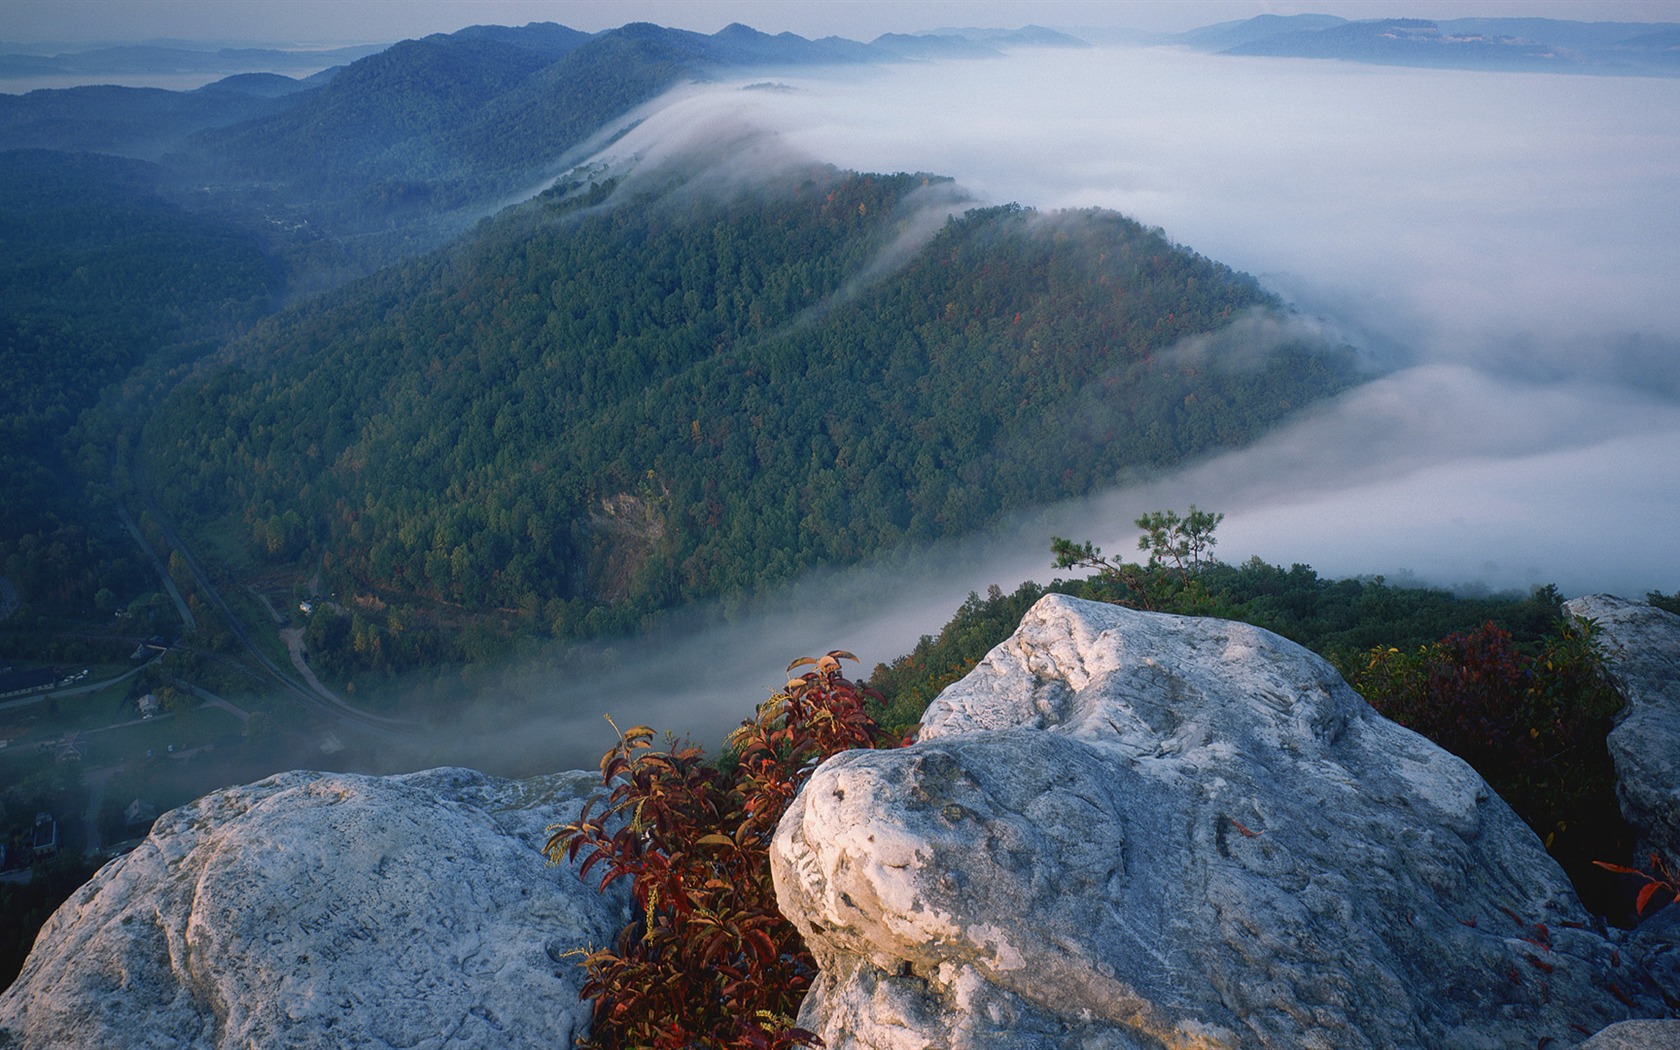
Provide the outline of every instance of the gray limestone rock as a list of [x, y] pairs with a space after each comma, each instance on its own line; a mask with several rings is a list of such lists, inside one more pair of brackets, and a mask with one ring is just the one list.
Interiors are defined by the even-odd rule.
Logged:
[[1563, 1047], [1617, 1020], [1664, 1015], [1651, 978], [1600, 933], [1537, 838], [1465, 763], [1378, 715], [1320, 658], [1266, 631], [1233, 622], [1158, 615], [1049, 595], [1030, 611], [1016, 633], [929, 707], [916, 745], [897, 751], [846, 753], [820, 766], [780, 823], [771, 854], [779, 901], [815, 953], [822, 972], [800, 1015], [832, 1048], [1162, 1048]]
[[162, 816], [143, 846], [105, 867], [50, 919], [17, 981], [0, 998], [0, 1048], [112, 1048], [565, 1047], [587, 1024], [589, 1005], [578, 1000], [581, 971], [567, 951], [614, 937], [625, 916], [622, 899], [600, 897], [568, 868], [550, 867], [540, 852], [547, 825], [574, 817], [600, 777], [578, 772], [511, 782], [458, 768], [382, 777], [295, 772], [215, 793]]
[[1608, 1027], [1581, 1045], [1580, 1050], [1680, 1050], [1680, 1020], [1640, 1020], [1622, 1022]]
[[1607, 740], [1617, 772], [1617, 793], [1624, 817], [1640, 834], [1645, 849], [1659, 850], [1669, 864], [1680, 871], [1680, 617], [1646, 604], [1601, 594], [1569, 600], [1564, 607], [1569, 614], [1598, 623], [1610, 675], [1626, 704]]

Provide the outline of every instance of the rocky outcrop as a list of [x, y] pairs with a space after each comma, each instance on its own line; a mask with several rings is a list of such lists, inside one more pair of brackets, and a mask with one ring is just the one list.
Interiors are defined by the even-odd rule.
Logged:
[[[1674, 870], [1680, 870], [1680, 617], [1659, 608], [1603, 594], [1574, 599], [1564, 604], [1566, 613], [1596, 622], [1612, 680], [1626, 703], [1606, 741], [1617, 771], [1617, 793], [1623, 815], [1641, 836], [1641, 851], [1658, 850]], [[1643, 855], [1635, 860], [1644, 867]]]
[[1563, 1047], [1618, 1020], [1663, 1016], [1666, 1008], [1650, 975], [1596, 928], [1540, 842], [1462, 761], [1377, 715], [1321, 659], [1265, 631], [1236, 623], [1148, 614], [1051, 595], [970, 676], [948, 688], [927, 712], [917, 745], [898, 751], [844, 753], [818, 769], [780, 824], [771, 854], [779, 898], [823, 970], [800, 1015], [833, 1048], [1156, 1048]]
[[1637, 1020], [1618, 1023], [1607, 1028], [1582, 1044], [1580, 1050], [1680, 1050], [1680, 1020]]
[[[1680, 1001], [1680, 908], [1667, 908], [1627, 935], [1597, 928], [1536, 838], [1464, 763], [1378, 716], [1321, 660], [1270, 633], [1237, 623], [1147, 614], [1052, 595], [1033, 608], [1015, 635], [929, 708], [917, 745], [899, 751], [847, 753], [819, 767], [780, 825], [771, 855], [781, 901], [823, 967], [800, 1018], [833, 1048], [1447, 1048], [1566, 1047], [1603, 1028], [1589, 1047], [1674, 1046], [1676, 1021], [1658, 1021]], [[58, 1047], [549, 1047], [569, 1045], [587, 1022], [573, 951], [613, 939], [629, 911], [539, 855], [549, 825], [573, 818], [600, 779], [578, 772], [514, 782], [447, 768], [392, 778], [294, 772], [211, 795], [162, 817], [143, 847], [106, 867], [50, 920], [17, 982], [0, 997], [0, 1050]], [[1680, 639], [1645, 607], [1598, 599], [1579, 609], [1602, 624], [1630, 708], [1619, 733], [1647, 706], [1661, 714]], [[1664, 766], [1680, 748], [1630, 760], [1657, 788], [1629, 790], [1662, 817]], [[1667, 729], [1638, 721], [1634, 735], [1649, 741]]]
[[587, 1022], [589, 1005], [578, 1000], [581, 971], [568, 951], [611, 940], [625, 919], [622, 901], [599, 896], [569, 869], [549, 867], [540, 852], [547, 825], [574, 817], [600, 777], [576, 772], [512, 783], [457, 768], [387, 778], [296, 772], [209, 795], [161, 818], [142, 847], [106, 866], [50, 919], [18, 980], [0, 998], [0, 1048], [107, 1048], [566, 1047]]

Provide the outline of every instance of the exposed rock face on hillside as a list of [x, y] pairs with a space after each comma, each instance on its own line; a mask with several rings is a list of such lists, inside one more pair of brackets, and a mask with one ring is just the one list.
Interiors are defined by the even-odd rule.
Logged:
[[1596, 621], [1601, 629], [1601, 641], [1608, 652], [1610, 675], [1626, 704], [1607, 740], [1617, 771], [1617, 792], [1623, 815], [1640, 834], [1644, 848], [1661, 851], [1670, 865], [1680, 871], [1680, 617], [1649, 605], [1601, 594], [1571, 600], [1564, 606], [1570, 614]]
[[1319, 658], [1265, 631], [1232, 622], [1153, 615], [1051, 595], [1030, 611], [1015, 635], [933, 703], [917, 744], [901, 751], [846, 753], [820, 767], [782, 821], [771, 853], [781, 905], [814, 950], [823, 971], [800, 1016], [834, 1048], [1157, 1048], [1564, 1047], [1617, 1020], [1665, 1015], [1652, 977], [1598, 931], [1540, 842], [1465, 763], [1377, 715]]
[[574, 817], [599, 775], [571, 773], [512, 783], [456, 768], [388, 778], [296, 772], [215, 793], [163, 816], [143, 846], [107, 866], [49, 921], [17, 982], [0, 998], [0, 1048], [111, 1048], [566, 1047], [588, 1021], [588, 1004], [578, 1000], [581, 971], [564, 953], [587, 943], [608, 942], [625, 920], [620, 900], [600, 897], [569, 870], [549, 867], [540, 853], [546, 825]]

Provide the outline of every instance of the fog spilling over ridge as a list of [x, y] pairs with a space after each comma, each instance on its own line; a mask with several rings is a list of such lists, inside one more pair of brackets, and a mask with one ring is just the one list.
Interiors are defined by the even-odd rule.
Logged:
[[[814, 159], [858, 170], [947, 173], [974, 199], [1050, 209], [1099, 206], [1119, 210], [1220, 261], [1255, 274], [1300, 309], [1300, 324], [1352, 342], [1386, 372], [1244, 450], [1010, 523], [987, 536], [947, 544], [906, 563], [807, 577], [745, 618], [703, 613], [660, 637], [582, 656], [563, 674], [543, 659], [479, 687], [485, 722], [522, 728], [461, 735], [444, 758], [514, 771], [592, 762], [612, 735], [599, 715], [675, 729], [711, 746], [775, 687], [788, 660], [839, 646], [858, 652], [864, 674], [946, 623], [966, 593], [1051, 578], [1049, 537], [1088, 539], [1129, 558], [1138, 513], [1193, 504], [1226, 513], [1217, 553], [1227, 561], [1307, 562], [1327, 576], [1365, 575], [1460, 588], [1517, 591], [1553, 582], [1569, 593], [1680, 588], [1680, 317], [1680, 80], [1420, 70], [1299, 60], [1221, 58], [1170, 50], [1018, 51], [1004, 59], [796, 73], [685, 88], [654, 105], [598, 158], [608, 163], [719, 141], [738, 142], [741, 173]], [[1258, 322], [1232, 331], [1256, 342], [1277, 337]]]
[[[1240, 456], [1239, 477], [1263, 467], [1278, 484], [1202, 494], [1202, 503], [1228, 511], [1225, 554], [1311, 562], [1327, 572], [1412, 572], [1433, 583], [1519, 587], [1552, 579], [1579, 588], [1657, 586], [1680, 577], [1680, 555], [1665, 537], [1680, 498], [1672, 452], [1680, 450], [1680, 82], [1664, 79], [1578, 77], [1408, 69], [1301, 60], [1223, 58], [1163, 49], [1018, 52], [1002, 60], [953, 62], [775, 78], [780, 91], [725, 84], [690, 93], [623, 144], [656, 139], [665, 117], [692, 137], [713, 120], [774, 130], [790, 150], [855, 169], [948, 172], [979, 199], [1049, 208], [1100, 206], [1120, 210], [1207, 255], [1250, 272], [1394, 371], [1377, 386]], [[1091, 522], [1083, 532], [1123, 540], [1129, 524]], [[1496, 525], [1520, 520], [1527, 537], [1495, 536]], [[1584, 529], [1599, 550], [1574, 549]], [[1427, 523], [1440, 517], [1455, 524], [1436, 534]], [[1433, 492], [1414, 491], [1425, 474]]]

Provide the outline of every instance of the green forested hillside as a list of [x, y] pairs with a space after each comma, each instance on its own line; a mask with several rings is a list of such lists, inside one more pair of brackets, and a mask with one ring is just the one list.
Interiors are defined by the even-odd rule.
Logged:
[[442, 37], [404, 41], [347, 67], [323, 87], [278, 115], [201, 134], [198, 142], [226, 163], [230, 176], [244, 178], [261, 174], [291, 182], [313, 169], [318, 180], [313, 196], [331, 197], [403, 170], [420, 183], [436, 177], [445, 166], [444, 136], [476, 114], [481, 107], [553, 61], [547, 56], [513, 44], [483, 39], [462, 40]]
[[452, 230], [451, 213], [482, 208], [511, 192], [522, 191], [560, 169], [567, 153], [674, 85], [728, 67], [842, 60], [835, 48], [789, 35], [770, 37], [738, 27], [710, 36], [638, 22], [591, 36], [548, 23], [519, 28], [479, 27], [402, 42], [348, 66], [323, 87], [273, 115], [199, 132], [180, 161], [246, 193], [255, 193], [337, 235], [353, 235], [356, 252], [374, 264], [437, 244]]
[[10, 147], [110, 154], [155, 161], [179, 147], [186, 137], [196, 131], [258, 119], [296, 101], [239, 91], [207, 89], [189, 92], [102, 85], [87, 86], [13, 94], [0, 93], [0, 140]]
[[591, 35], [548, 22], [521, 27], [477, 26], [399, 43], [290, 90], [255, 90], [236, 78], [192, 92], [105, 86], [0, 95], [0, 136], [9, 146], [106, 153], [159, 162], [173, 177], [181, 201], [263, 231], [286, 259], [293, 287], [312, 291], [338, 281], [349, 265], [369, 270], [442, 243], [479, 215], [564, 169], [566, 154], [670, 87], [730, 67], [889, 59], [863, 44], [765, 35], [737, 25], [712, 36], [638, 23]]
[[64, 441], [78, 418], [106, 387], [155, 354], [226, 336], [268, 312], [281, 281], [276, 267], [249, 232], [212, 218], [191, 214], [157, 194], [158, 169], [146, 163], [92, 155], [27, 150], [0, 152], [0, 373], [0, 507], [0, 571], [37, 601], [90, 601], [99, 588], [118, 583], [84, 525], [70, 525], [81, 516], [79, 486], [68, 482]]
[[[0, 482], [0, 570], [35, 616], [74, 616], [130, 600], [135, 573], [117, 565], [131, 541], [123, 534], [114, 549], [102, 541], [117, 525], [107, 503], [115, 449], [132, 413], [148, 410], [180, 362], [213, 349], [284, 299], [298, 300], [445, 241], [468, 222], [559, 169], [562, 155], [681, 79], [729, 65], [838, 59], [833, 45], [733, 28], [713, 37], [641, 24], [591, 35], [549, 23], [519, 27], [479, 26], [400, 44], [305, 82], [236, 78], [188, 92], [106, 86], [0, 95], [0, 266]], [[132, 394], [85, 413], [121, 381]]]
[[180, 516], [235, 530], [261, 559], [298, 565], [320, 553], [354, 585], [385, 597], [517, 610], [556, 634], [596, 633], [633, 625], [643, 613], [686, 601], [745, 590], [815, 564], [855, 559], [896, 543], [966, 532], [1006, 511], [1112, 484], [1120, 474], [1243, 441], [1295, 408], [1352, 380], [1348, 362], [1310, 347], [1285, 347], [1264, 363], [1225, 367], [1163, 353], [1183, 336], [1219, 327], [1244, 310], [1278, 308], [1254, 282], [1115, 214], [1095, 211], [1044, 216], [1013, 206], [972, 211], [951, 221], [897, 269], [870, 270], [906, 228], [925, 177], [853, 175], [820, 169], [784, 178], [774, 188], [724, 199], [686, 190], [651, 199], [604, 185], [503, 217], [469, 242], [345, 289], [320, 305], [277, 316], [169, 397], [146, 436], [153, 478]]

